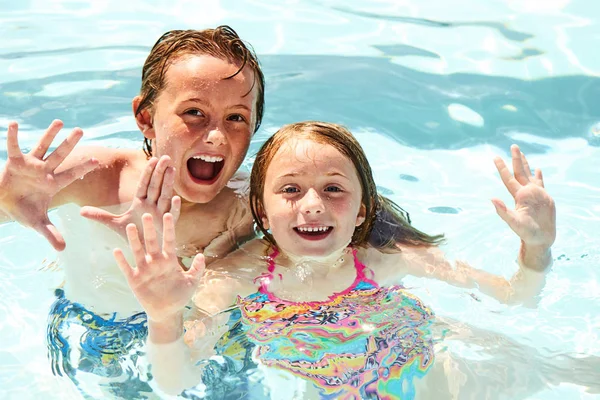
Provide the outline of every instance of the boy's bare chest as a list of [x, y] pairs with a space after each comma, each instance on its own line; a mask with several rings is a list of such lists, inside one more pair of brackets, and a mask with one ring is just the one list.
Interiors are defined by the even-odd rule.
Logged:
[[191, 256], [203, 251], [213, 240], [227, 230], [227, 224], [228, 214], [225, 207], [223, 210], [192, 208], [186, 211], [182, 210], [179, 220], [176, 226], [176, 232], [178, 247], [178, 252], [180, 256]]

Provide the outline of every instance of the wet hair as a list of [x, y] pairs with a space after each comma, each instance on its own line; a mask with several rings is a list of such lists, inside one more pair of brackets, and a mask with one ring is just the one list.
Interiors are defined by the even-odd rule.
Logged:
[[351, 243], [354, 246], [365, 246], [369, 245], [383, 251], [399, 251], [398, 244], [429, 247], [443, 243], [444, 235], [438, 235], [430, 236], [411, 226], [410, 215], [392, 201], [378, 194], [370, 165], [362, 148], [354, 136], [343, 126], [331, 123], [308, 121], [284, 126], [266, 141], [257, 153], [251, 173], [249, 198], [251, 211], [258, 228], [272, 245], [276, 245], [275, 240], [264, 226], [261, 217], [265, 215], [263, 198], [266, 173], [269, 166], [275, 155], [283, 144], [293, 139], [307, 139], [323, 144], [331, 145], [352, 162], [357, 173], [362, 188], [362, 202], [366, 211], [366, 217], [363, 223], [355, 228]]
[[[247, 65], [253, 71], [254, 81], [249, 93], [257, 86], [256, 110], [254, 132], [258, 130], [262, 120], [264, 108], [264, 76], [255, 53], [249, 45], [243, 42], [234, 30], [228, 26], [220, 26], [215, 29], [195, 30], [172, 30], [163, 34], [154, 45], [144, 64], [142, 71], [142, 81], [140, 93], [141, 100], [135, 112], [136, 116], [144, 110], [153, 106], [158, 96], [165, 86], [166, 82], [165, 76], [169, 66], [184, 56], [191, 55], [209, 55], [229, 62], [240, 68], [234, 74], [223, 79], [230, 79], [241, 73]], [[152, 154], [151, 140], [144, 138], [144, 151], [149, 158]]]

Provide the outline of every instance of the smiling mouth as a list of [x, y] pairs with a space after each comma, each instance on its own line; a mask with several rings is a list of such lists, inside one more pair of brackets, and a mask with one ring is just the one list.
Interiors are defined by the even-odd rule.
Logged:
[[294, 230], [299, 236], [307, 240], [311, 240], [313, 241], [317, 240], [321, 240], [325, 238], [330, 235], [334, 228], [330, 226], [321, 226], [319, 227], [295, 227]]
[[196, 183], [205, 184], [210, 184], [216, 181], [224, 165], [224, 161], [223, 157], [215, 156], [203, 156], [194, 156], [188, 159], [187, 166], [189, 173], [192, 178]]

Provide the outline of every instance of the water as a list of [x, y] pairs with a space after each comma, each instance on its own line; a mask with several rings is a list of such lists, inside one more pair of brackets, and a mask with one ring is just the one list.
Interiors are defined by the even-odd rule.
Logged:
[[[67, 127], [82, 126], [85, 131], [85, 144], [141, 148], [141, 136], [132, 117], [130, 102], [139, 89], [140, 67], [154, 41], [166, 30], [231, 24], [258, 52], [267, 79], [265, 116], [250, 153], [282, 124], [307, 119], [319, 119], [346, 124], [359, 138], [371, 161], [380, 191], [409, 211], [414, 224], [428, 233], [446, 232], [449, 244], [443, 247], [449, 257], [468, 260], [472, 265], [509, 278], [514, 271], [519, 242], [495, 213], [489, 199], [497, 196], [512, 205], [491, 161], [495, 154], [507, 158], [509, 145], [516, 142], [529, 157], [531, 166], [543, 168], [546, 187], [557, 202], [559, 235], [553, 248], [554, 264], [538, 309], [503, 306], [479, 293], [424, 279], [408, 279], [404, 284], [453, 329], [444, 343], [466, 363], [453, 369], [458, 381], [466, 379], [481, 390], [476, 398], [456, 391], [456, 398], [591, 399], [599, 396], [585, 391], [586, 383], [600, 381], [596, 359], [600, 354], [600, 254], [597, 237], [600, 218], [600, 60], [593, 44], [600, 31], [594, 16], [600, 11], [600, 4], [583, 0], [473, 1], [315, 1], [227, 1], [221, 2], [57, 1], [0, 2], [0, 137], [4, 143], [7, 123], [15, 118], [21, 124], [20, 144], [31, 147], [52, 119], [61, 118]], [[0, 225], [0, 341], [0, 398], [81, 398], [65, 378], [53, 377], [44, 342], [47, 314], [62, 277], [53, 249], [33, 232], [13, 224]], [[0, 163], [6, 159], [6, 147], [0, 144]]]

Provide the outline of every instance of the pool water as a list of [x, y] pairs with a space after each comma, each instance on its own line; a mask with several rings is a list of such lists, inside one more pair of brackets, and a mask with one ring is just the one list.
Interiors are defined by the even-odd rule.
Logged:
[[[468, 260], [472, 265], [509, 278], [514, 273], [519, 241], [495, 212], [489, 198], [498, 197], [512, 204], [491, 160], [496, 154], [508, 159], [509, 145], [517, 142], [533, 166], [543, 169], [546, 187], [556, 201], [558, 236], [553, 248], [554, 264], [537, 309], [502, 305], [475, 290], [458, 289], [437, 281], [412, 278], [403, 283], [450, 327], [442, 345], [458, 362], [447, 369], [456, 383], [448, 393], [447, 399], [591, 399], [600, 397], [600, 106], [600, 59], [594, 45], [600, 31], [595, 15], [600, 12], [600, 3], [583, 0], [403, 1], [206, 1], [38, 1], [0, 2], [0, 164], [6, 160], [6, 128], [9, 120], [19, 121], [21, 147], [31, 147], [53, 118], [62, 118], [67, 128], [81, 126], [85, 132], [84, 144], [141, 148], [141, 136], [132, 117], [130, 102], [139, 89], [141, 66], [152, 44], [165, 30], [230, 25], [257, 51], [266, 76], [266, 111], [262, 127], [253, 140], [246, 167], [262, 142], [282, 124], [311, 118], [346, 124], [356, 135], [370, 158], [380, 192], [409, 211], [414, 225], [429, 233], [445, 232], [449, 241], [443, 248], [450, 258]], [[76, 399], [84, 396], [67, 378], [53, 375], [45, 344], [47, 315], [63, 276], [56, 254], [36, 233], [15, 224], [3, 224], [0, 233], [0, 399]], [[104, 397], [84, 375], [78, 389], [92, 397]], [[283, 380], [264, 390], [276, 398], [290, 382]], [[154, 394], [123, 392], [122, 397], [150, 397]]]

